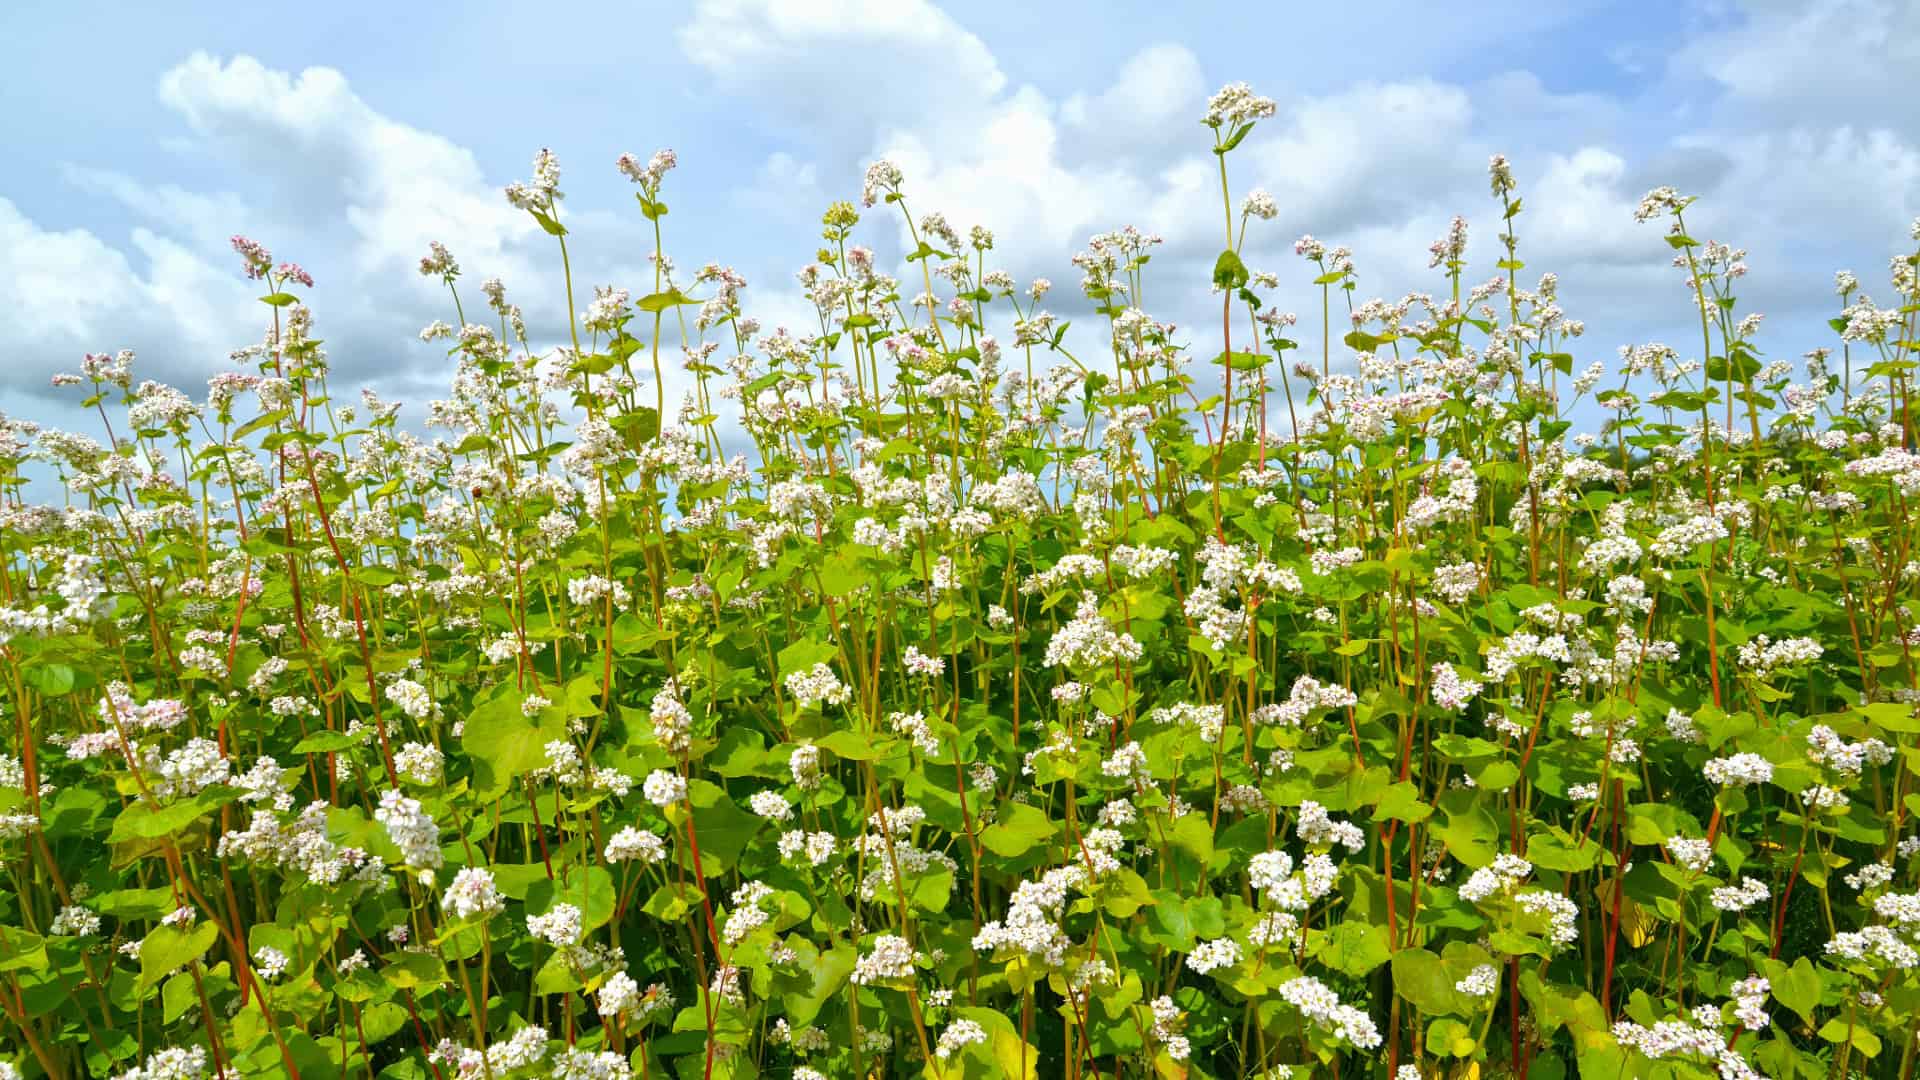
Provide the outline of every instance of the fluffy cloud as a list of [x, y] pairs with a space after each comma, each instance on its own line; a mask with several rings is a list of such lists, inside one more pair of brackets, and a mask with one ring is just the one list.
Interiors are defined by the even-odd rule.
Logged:
[[942, 114], [962, 118], [974, 107], [1000, 94], [1008, 80], [984, 41], [927, 0], [699, 0], [691, 17], [676, 33], [683, 54], [720, 88], [754, 102], [756, 112], [726, 111], [727, 123], [747, 128], [761, 116], [800, 126], [808, 136], [837, 149], [850, 149], [843, 140], [864, 140], [875, 126], [933, 122]]
[[159, 99], [184, 120], [208, 152], [244, 170], [250, 178], [274, 185], [277, 208], [287, 219], [301, 213], [340, 214], [353, 233], [351, 269], [359, 273], [400, 272], [417, 259], [430, 240], [451, 238], [471, 262], [514, 270], [513, 243], [536, 231], [531, 219], [504, 203], [498, 185], [487, 183], [473, 153], [449, 140], [390, 118], [362, 101], [339, 71], [319, 66], [294, 74], [270, 69], [248, 55], [222, 61], [197, 53], [160, 78]]
[[86, 229], [51, 230], [27, 218], [13, 202], [0, 197], [0, 280], [15, 299], [9, 317], [0, 323], [0, 390], [29, 394], [47, 393], [52, 373], [77, 369], [81, 354], [135, 347], [152, 361], [142, 369], [161, 379], [178, 379], [221, 362], [234, 345], [254, 337], [257, 330], [245, 323], [251, 291], [199, 254], [144, 227], [132, 230], [129, 255]]
[[436, 313], [434, 290], [410, 271], [429, 239], [448, 238], [471, 268], [531, 277], [521, 244], [538, 231], [485, 181], [472, 154], [441, 137], [395, 121], [368, 106], [335, 70], [315, 67], [293, 76], [241, 55], [225, 62], [197, 53], [160, 77], [158, 97], [187, 127], [187, 149], [227, 167], [259, 194], [253, 201], [228, 192], [197, 192], [111, 170], [68, 164], [62, 175], [78, 193], [119, 204], [138, 221], [124, 249], [85, 229], [57, 230], [30, 220], [12, 203], [0, 199], [0, 281], [16, 283], [24, 314], [0, 328], [1, 380], [11, 393], [40, 392], [52, 372], [74, 367], [81, 352], [134, 347], [142, 359], [135, 372], [195, 390], [207, 376], [225, 368], [230, 350], [258, 338], [263, 319], [225, 241], [234, 231], [251, 233], [319, 277], [318, 311], [336, 368], [345, 379], [395, 374], [400, 367], [434, 362], [409, 345], [410, 332]]
[[[453, 320], [452, 305], [438, 283], [421, 279], [413, 269], [431, 239], [448, 242], [465, 267], [470, 312], [481, 276], [503, 276], [539, 333], [566, 326], [554, 243], [522, 212], [509, 207], [469, 150], [437, 134], [398, 121], [367, 104], [337, 70], [315, 66], [296, 74], [272, 69], [245, 55], [222, 60], [198, 52], [160, 76], [157, 97], [189, 133], [173, 142], [186, 153], [217, 164], [249, 193], [201, 192], [116, 171], [68, 163], [61, 175], [79, 195], [115, 203], [138, 222], [123, 248], [86, 229], [60, 231], [31, 220], [14, 204], [0, 198], [0, 279], [26, 298], [25, 315], [0, 326], [0, 393], [43, 393], [49, 374], [76, 366], [80, 352], [134, 347], [141, 358], [136, 373], [197, 391], [206, 377], [228, 367], [227, 353], [261, 334], [256, 284], [242, 280], [226, 240], [243, 232], [307, 267], [319, 281], [313, 299], [335, 372], [344, 389], [366, 381], [414, 400], [444, 392], [449, 372], [443, 350], [413, 342], [413, 332], [435, 317]], [[593, 280], [640, 279], [641, 266], [576, 251], [575, 271], [583, 294]], [[590, 211], [574, 216], [593, 231], [601, 251], [623, 251], [637, 229]]]
[[1067, 98], [1061, 107], [1061, 119], [1072, 141], [1068, 152], [1079, 158], [1102, 152], [1122, 156], [1138, 153], [1144, 143], [1151, 148], [1176, 135], [1193, 135], [1197, 131], [1191, 105], [1208, 91], [1198, 58], [1185, 46], [1163, 42], [1140, 50], [1122, 64], [1113, 84], [1098, 93], [1075, 93]]
[[1844, 120], [1859, 123], [1864, 113], [1875, 123], [1900, 124], [1920, 119], [1920, 103], [1899, 87], [1897, 74], [1920, 67], [1920, 7], [1905, 0], [1752, 0], [1739, 6], [1725, 25], [1713, 25], [1678, 48], [1666, 64], [1669, 78], [1684, 81], [1704, 75], [1726, 92], [1719, 109], [1746, 117], [1764, 116], [1768, 123], [1825, 126]]

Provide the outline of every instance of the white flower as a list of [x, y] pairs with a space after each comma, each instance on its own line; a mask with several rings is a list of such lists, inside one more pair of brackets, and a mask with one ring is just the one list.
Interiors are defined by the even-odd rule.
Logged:
[[375, 820], [386, 826], [390, 840], [400, 849], [404, 863], [410, 869], [418, 871], [433, 871], [445, 864], [438, 843], [439, 829], [418, 800], [404, 796], [397, 789], [389, 789], [381, 794], [380, 806], [375, 812]]
[[1501, 854], [1488, 866], [1475, 870], [1458, 890], [1460, 898], [1476, 904], [1504, 888], [1509, 888], [1525, 880], [1532, 873], [1532, 864], [1525, 859], [1511, 854]]
[[833, 670], [824, 663], [816, 663], [810, 670], [793, 672], [786, 677], [785, 686], [794, 699], [797, 708], [806, 709], [823, 703], [836, 705], [845, 703], [851, 697], [851, 690], [843, 684]]
[[605, 858], [610, 862], [619, 862], [636, 859], [642, 862], [650, 863], [662, 860], [666, 855], [664, 843], [657, 835], [628, 826], [621, 829], [609, 838], [605, 850]]
[[1577, 906], [1565, 896], [1543, 890], [1536, 890], [1518, 895], [1515, 900], [1520, 909], [1533, 913], [1545, 915], [1549, 921], [1549, 937], [1555, 945], [1565, 947], [1578, 939], [1579, 925], [1579, 912]]
[[666, 770], [654, 770], [645, 779], [642, 790], [645, 797], [655, 805], [663, 808], [684, 800], [687, 795], [687, 781], [676, 773]]
[[148, 1056], [141, 1065], [117, 1074], [114, 1080], [197, 1080], [207, 1074], [209, 1066], [207, 1050], [199, 1047], [164, 1049]]
[[271, 946], [260, 946], [253, 955], [253, 965], [262, 979], [268, 982], [275, 982], [284, 975], [289, 963], [288, 957], [280, 950]]
[[429, 717], [433, 710], [433, 701], [427, 689], [419, 683], [409, 679], [399, 679], [386, 688], [384, 696], [410, 718], [423, 720]]
[[910, 645], [903, 651], [902, 664], [910, 674], [930, 676], [939, 676], [945, 671], [945, 660], [940, 657], [927, 655], [916, 647]]
[[565, 902], [556, 904], [544, 915], [529, 915], [526, 920], [527, 928], [530, 935], [558, 948], [570, 947], [580, 942], [583, 930], [581, 910], [575, 905]]
[[1727, 757], [1710, 759], [1703, 767], [1703, 775], [1710, 781], [1718, 785], [1742, 787], [1770, 782], [1773, 777], [1773, 765], [1765, 759], [1754, 753], [1740, 753]]
[[55, 936], [87, 937], [98, 933], [102, 918], [84, 906], [75, 904], [63, 907], [51, 922], [49, 932]]
[[791, 804], [777, 792], [769, 790], [761, 790], [749, 798], [749, 806], [753, 813], [763, 818], [773, 821], [790, 821], [794, 815]]
[[1766, 884], [1750, 877], [1743, 877], [1738, 885], [1715, 888], [1710, 894], [1710, 901], [1717, 910], [1728, 912], [1739, 912], [1768, 899], [1771, 895]]
[[635, 1012], [640, 999], [640, 991], [636, 982], [623, 970], [609, 977], [596, 994], [596, 1004], [599, 1015], [610, 1018]]
[[464, 919], [476, 916], [490, 917], [505, 910], [505, 902], [496, 887], [492, 874], [484, 868], [466, 867], [457, 873], [442, 898], [443, 909], [455, 918]]
[[1435, 704], [1450, 711], [1460, 711], [1482, 690], [1482, 683], [1461, 677], [1450, 663], [1436, 663], [1431, 670], [1432, 679], [1431, 691]]
[[1804, 636], [1774, 641], [1765, 634], [1759, 634], [1739, 647], [1737, 654], [1741, 665], [1759, 677], [1764, 677], [1781, 668], [1795, 666], [1819, 659], [1824, 650], [1817, 641]]
[[1735, 1017], [1746, 1030], [1759, 1030], [1770, 1025], [1770, 1017], [1764, 1006], [1770, 990], [1769, 980], [1763, 977], [1752, 976], [1735, 983], [1730, 991], [1734, 999]]
[[1920, 954], [1911, 946], [1900, 940], [1887, 926], [1873, 925], [1856, 932], [1841, 932], [1828, 942], [1824, 949], [1829, 955], [1852, 961], [1878, 961], [1899, 970], [1905, 970], [1920, 966]]
[[1198, 945], [1186, 958], [1186, 966], [1198, 974], [1205, 974], [1220, 968], [1231, 967], [1239, 963], [1241, 956], [1240, 946], [1232, 939], [1223, 937]]
[[872, 951], [858, 959], [850, 978], [857, 985], [909, 978], [913, 973], [914, 951], [906, 939], [895, 935], [880, 935], [872, 942]]
[[1255, 855], [1246, 862], [1246, 881], [1261, 892], [1273, 892], [1294, 875], [1294, 859], [1284, 851], [1261, 851], [1260, 855]]
[[1473, 997], [1489, 997], [1498, 991], [1500, 979], [1498, 969], [1489, 963], [1475, 966], [1465, 977], [1455, 983], [1455, 991]]
[[443, 773], [444, 758], [441, 752], [433, 746], [416, 742], [409, 742], [393, 755], [395, 768], [402, 778], [421, 785], [432, 785], [438, 783]]
[[1043, 663], [1049, 667], [1098, 668], [1108, 666], [1117, 661], [1136, 661], [1143, 655], [1143, 649], [1130, 634], [1115, 631], [1099, 611], [1099, 602], [1092, 595], [1083, 595], [1073, 618], [1061, 626], [1049, 640]]
[[1354, 852], [1364, 849], [1366, 843], [1364, 832], [1350, 822], [1337, 821], [1329, 816], [1325, 808], [1317, 802], [1308, 800], [1302, 802], [1295, 832], [1301, 841], [1313, 846], [1328, 846], [1339, 844]]
[[944, 1061], [948, 1059], [966, 1045], [985, 1042], [987, 1038], [986, 1030], [974, 1020], [960, 1019], [952, 1022], [944, 1029], [939, 1037], [935, 1051], [937, 1057]]
[[1280, 985], [1277, 992], [1281, 998], [1293, 1006], [1315, 1027], [1329, 1031], [1336, 1037], [1364, 1051], [1380, 1045], [1381, 1037], [1372, 1019], [1365, 1011], [1341, 1003], [1337, 995], [1317, 979], [1309, 976], [1300, 976]]
[[817, 790], [822, 782], [819, 770], [819, 748], [806, 742], [794, 747], [789, 762], [789, 770], [795, 785], [804, 790]]
[[1704, 839], [1690, 838], [1675, 836], [1666, 840], [1665, 847], [1675, 862], [1687, 870], [1696, 873], [1705, 869], [1710, 865], [1713, 857], [1712, 846]]
[[551, 1080], [630, 1080], [633, 1074], [631, 1067], [624, 1057], [611, 1051], [590, 1051], [568, 1046], [555, 1058]]

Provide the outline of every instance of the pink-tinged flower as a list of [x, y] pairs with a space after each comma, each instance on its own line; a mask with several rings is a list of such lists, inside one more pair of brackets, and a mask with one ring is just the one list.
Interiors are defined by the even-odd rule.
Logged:
[[233, 248], [242, 258], [244, 272], [249, 279], [261, 279], [267, 276], [272, 264], [272, 254], [262, 245], [244, 236], [234, 235], [230, 241]]

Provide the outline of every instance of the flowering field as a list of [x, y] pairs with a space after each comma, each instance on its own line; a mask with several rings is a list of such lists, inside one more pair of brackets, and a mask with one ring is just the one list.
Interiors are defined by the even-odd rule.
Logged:
[[[818, 321], [769, 331], [731, 268], [679, 272], [657, 247], [645, 291], [567, 289], [564, 342], [534, 342], [502, 282], [469, 289], [452, 252], [435, 243], [419, 270], [447, 286], [449, 395], [409, 431], [397, 405], [329, 386], [314, 280], [247, 238], [233, 243], [272, 329], [199, 397], [143, 379], [130, 353], [91, 355], [61, 384], [100, 419], [91, 435], [0, 417], [0, 1077], [1074, 1077], [1911, 1076], [1920, 1021], [1920, 791], [1920, 514], [1912, 393], [1920, 255], [1893, 260], [1890, 285], [1839, 275], [1830, 342], [1793, 361], [1764, 358], [1737, 298], [1744, 253], [1687, 233], [1688, 197], [1657, 188], [1639, 206], [1646, 244], [1673, 254], [1676, 306], [1700, 336], [1595, 361], [1547, 275], [1522, 263], [1522, 178], [1500, 157], [1488, 169], [1497, 234], [1470, 247], [1464, 219], [1432, 246], [1432, 293], [1372, 301], [1348, 251], [1303, 236], [1290, 266], [1248, 268], [1237, 250], [1277, 209], [1262, 191], [1233, 196], [1232, 154], [1274, 104], [1230, 85], [1204, 116], [1220, 166], [1225, 246], [1211, 270], [1219, 320], [1176, 331], [1145, 311], [1157, 237], [1129, 229], [1094, 237], [1077, 257], [1076, 330], [1046, 311], [1050, 285], [995, 269], [992, 235], [913, 204], [911, 178], [877, 161], [860, 198], [825, 210], [822, 247], [800, 274]], [[569, 249], [559, 166], [547, 151], [504, 196]], [[617, 161], [663, 244], [672, 152]], [[890, 275], [864, 243], [903, 230], [911, 248]]]

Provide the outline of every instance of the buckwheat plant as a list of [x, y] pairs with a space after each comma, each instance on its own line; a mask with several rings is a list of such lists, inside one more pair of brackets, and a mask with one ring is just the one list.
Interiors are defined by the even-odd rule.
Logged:
[[[1700, 339], [1593, 350], [1547, 274], [1525, 267], [1522, 168], [1492, 159], [1488, 227], [1457, 217], [1432, 247], [1432, 291], [1372, 299], [1349, 251], [1303, 236], [1288, 265], [1246, 264], [1279, 209], [1266, 193], [1234, 190], [1234, 155], [1276, 106], [1237, 83], [1206, 106], [1225, 231], [1211, 275], [1219, 323], [1177, 328], [1147, 306], [1184, 288], [1151, 259], [1162, 238], [1129, 225], [1090, 237], [1077, 256], [1079, 334], [1046, 307], [1055, 286], [1000, 269], [989, 229], [911, 202], [913, 178], [884, 160], [823, 214], [821, 247], [797, 275], [813, 307], [803, 325], [763, 325], [736, 270], [668, 257], [673, 152], [617, 159], [655, 239], [647, 281], [575, 285], [558, 160], [547, 150], [504, 196], [549, 235], [566, 284], [564, 345], [539, 348], [505, 283], [473, 280], [440, 242], [420, 260], [452, 317], [421, 334], [446, 352], [451, 392], [419, 413], [332, 385], [314, 278], [245, 237], [233, 244], [270, 324], [200, 396], [140, 378], [133, 352], [91, 354], [53, 381], [99, 418], [91, 435], [0, 418], [0, 1076], [387, 1078], [1425, 1076], [1911, 1076], [1920, 1021], [1920, 665], [1920, 469], [1912, 392], [1920, 314], [1919, 231], [1881, 284], [1841, 274], [1829, 344], [1776, 360], [1737, 292], [1749, 268], [1738, 248], [1690, 235], [1691, 197], [1656, 188], [1636, 213], [1675, 258], [1676, 308]], [[909, 249], [889, 266], [872, 245], [903, 233]]]

